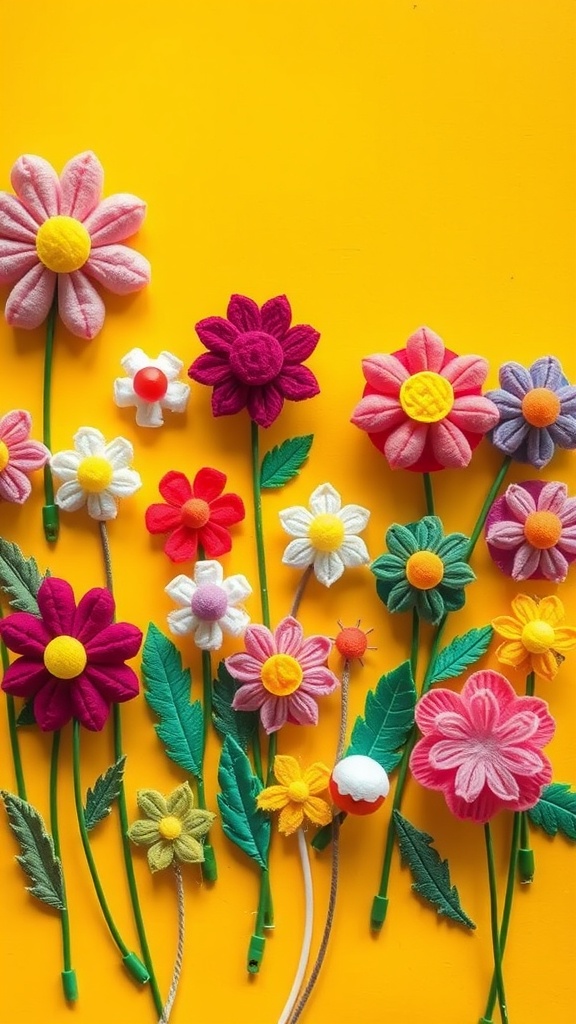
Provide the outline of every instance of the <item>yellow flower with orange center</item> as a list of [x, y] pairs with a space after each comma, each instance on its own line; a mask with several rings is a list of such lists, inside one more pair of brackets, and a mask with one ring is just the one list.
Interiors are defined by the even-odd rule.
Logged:
[[513, 616], [501, 616], [494, 619], [491, 624], [497, 634], [505, 639], [495, 653], [500, 662], [550, 680], [554, 678], [564, 659], [564, 653], [576, 647], [576, 627], [564, 626], [565, 612], [563, 604], [557, 596], [547, 596], [540, 600], [520, 593], [512, 601]]
[[315, 825], [327, 825], [332, 819], [332, 812], [329, 803], [316, 795], [327, 789], [331, 770], [321, 762], [315, 762], [303, 771], [296, 759], [289, 755], [276, 755], [274, 762], [274, 774], [279, 784], [267, 787], [257, 796], [257, 805], [261, 810], [272, 811], [280, 810], [278, 829], [285, 835], [293, 834], [303, 824], [305, 816]]

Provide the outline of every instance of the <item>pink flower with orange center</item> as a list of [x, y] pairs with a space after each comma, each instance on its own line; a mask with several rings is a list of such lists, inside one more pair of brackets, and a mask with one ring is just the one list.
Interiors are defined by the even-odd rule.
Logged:
[[546, 579], [558, 583], [566, 578], [570, 563], [576, 559], [576, 498], [569, 497], [565, 483], [532, 480], [509, 486], [504, 495], [494, 502], [487, 518], [485, 530], [488, 549], [493, 561], [507, 575], [518, 581], [530, 579]]

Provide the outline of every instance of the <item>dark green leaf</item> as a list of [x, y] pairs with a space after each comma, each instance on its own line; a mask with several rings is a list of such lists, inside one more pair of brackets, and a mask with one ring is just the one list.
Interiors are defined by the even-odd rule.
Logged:
[[285, 440], [280, 446], [276, 446], [264, 456], [262, 463], [260, 484], [262, 488], [279, 488], [296, 476], [309, 455], [313, 440], [313, 435], [305, 435]]
[[37, 599], [37, 593], [42, 580], [36, 561], [33, 557], [26, 558], [17, 544], [0, 538], [0, 586], [7, 596], [9, 603], [14, 610], [29, 612], [35, 615], [39, 615]]
[[570, 784], [562, 783], [552, 783], [545, 787], [538, 803], [527, 812], [532, 823], [541, 828], [550, 836], [554, 836], [559, 832], [566, 837], [572, 840], [576, 840], [576, 793], [571, 790]]
[[253, 774], [248, 757], [234, 738], [228, 735], [224, 741], [219, 765], [218, 776], [221, 792], [217, 798], [220, 811], [223, 830], [230, 840], [257, 862], [262, 869], [267, 868], [267, 862], [271, 827], [269, 817], [257, 808], [256, 799], [263, 787], [257, 776]]
[[36, 724], [36, 721], [34, 713], [34, 701], [31, 699], [25, 703], [21, 709], [16, 721], [16, 724], [18, 728]]
[[86, 826], [89, 831], [110, 814], [112, 805], [119, 795], [122, 784], [126, 755], [122, 755], [119, 759], [97, 778], [93, 789], [88, 788], [84, 813]]
[[15, 858], [34, 884], [26, 887], [29, 892], [41, 901], [58, 910], [64, 909], [63, 883], [61, 863], [55, 854], [52, 837], [48, 834], [41, 816], [30, 804], [11, 793], [0, 791], [7, 813], [10, 826], [20, 846], [21, 854]]
[[258, 724], [259, 717], [257, 712], [251, 712], [237, 711], [232, 708], [232, 701], [237, 688], [237, 684], [226, 668], [224, 661], [220, 661], [217, 671], [217, 678], [214, 682], [212, 702], [213, 706], [213, 721], [215, 727], [223, 738], [230, 734], [236, 740], [242, 749], [247, 750]]
[[412, 889], [437, 908], [438, 914], [446, 916], [470, 929], [477, 927], [461, 908], [458, 891], [451, 883], [447, 860], [442, 860], [436, 850], [430, 844], [435, 840], [428, 834], [419, 830], [395, 809], [394, 814], [394, 823], [403, 862], [409, 867], [414, 881]]
[[184, 770], [198, 778], [202, 772], [203, 732], [203, 711], [199, 701], [190, 702], [191, 680], [190, 671], [183, 668], [180, 654], [174, 644], [151, 623], [148, 629], [143, 651], [142, 672], [145, 683], [145, 699], [160, 720], [155, 727], [159, 737], [165, 745], [167, 755]]
[[489, 647], [493, 634], [492, 626], [488, 625], [480, 628], [473, 628], [463, 635], [455, 637], [439, 654], [434, 666], [434, 670], [430, 685], [444, 680], [458, 677], [469, 667], [477, 662]]
[[401, 759], [401, 750], [407, 739], [414, 722], [414, 712], [417, 696], [410, 664], [407, 660], [397, 668], [381, 677], [374, 691], [368, 691], [366, 698], [364, 717], [358, 716], [352, 731], [351, 742], [346, 754], [364, 754], [379, 762], [388, 773], [395, 768]]

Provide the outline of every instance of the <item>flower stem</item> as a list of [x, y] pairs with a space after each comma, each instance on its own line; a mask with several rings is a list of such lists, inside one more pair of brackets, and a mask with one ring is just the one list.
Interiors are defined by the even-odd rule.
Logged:
[[496, 987], [502, 1024], [508, 1024], [508, 1017], [502, 967], [502, 954], [498, 929], [498, 918], [497, 899], [496, 878], [491, 833], [489, 822], [485, 822], [484, 829], [489, 883], [490, 899], [492, 940], [496, 981]]
[[268, 868], [261, 869], [259, 896], [254, 931], [251, 937], [248, 951], [247, 964], [247, 971], [251, 974], [255, 974], [259, 972], [265, 948], [265, 938], [264, 934], [265, 920], [270, 893], [268, 877]]
[[412, 624], [412, 635], [410, 661], [411, 670], [413, 679], [416, 679], [419, 648], [419, 631], [420, 621], [418, 612], [416, 608], [413, 609]]
[[290, 612], [290, 615], [295, 618], [297, 617], [302, 598], [308, 583], [313, 573], [313, 564], [310, 564], [305, 570], [302, 575], [295, 594]]
[[[46, 322], [46, 338], [43, 377], [43, 441], [47, 448], [51, 451], [51, 394], [52, 370], [55, 329], [58, 307], [57, 290], [55, 290], [54, 297]], [[47, 463], [44, 468], [44, 482], [45, 504], [42, 510], [42, 518], [45, 537], [48, 541], [56, 542], [59, 531], [59, 512], [54, 500], [54, 490], [52, 474], [50, 467]]]
[[301, 827], [297, 832], [298, 845], [303, 877], [305, 904], [305, 912], [304, 929], [301, 950], [296, 974], [287, 1000], [279, 1018], [278, 1024], [287, 1024], [298, 996], [304, 977], [309, 957], [312, 937], [314, 908], [314, 903], [312, 879], [309, 855], [305, 835]]
[[[516, 870], [520, 835], [520, 811], [513, 814], [513, 823], [509, 865], [503, 912], [499, 938], [500, 953], [503, 957], [506, 944], [515, 885]], [[479, 1024], [492, 1024], [492, 1019], [497, 993], [497, 986], [496, 973], [494, 972], [484, 1016]]]
[[[201, 776], [198, 780], [198, 801], [201, 808], [206, 809], [206, 802], [204, 782], [204, 761], [210, 725], [212, 718], [212, 667], [210, 650], [202, 650], [203, 700], [203, 740], [202, 751]], [[208, 832], [204, 841], [204, 861], [201, 866], [203, 879], [209, 882], [215, 882], [218, 876], [217, 863], [214, 849], [210, 842]]]
[[177, 950], [170, 989], [165, 1003], [161, 1013], [159, 1024], [168, 1024], [174, 1001], [176, 996], [182, 969], [185, 934], [185, 906], [183, 880], [181, 869], [177, 861], [174, 861], [173, 867], [175, 876], [178, 908], [178, 931]]
[[[25, 782], [17, 726], [16, 722], [17, 718], [14, 698], [9, 693], [6, 696], [7, 715], [10, 745], [18, 795], [22, 800], [27, 800]], [[9, 655], [4, 641], [0, 639], [0, 655], [2, 666], [3, 676], [9, 668]], [[0, 619], [4, 616], [0, 607]]]
[[[62, 877], [63, 907], [60, 912], [62, 939], [63, 971], [61, 972], [62, 982], [65, 999], [70, 1002], [75, 1002], [78, 997], [78, 991], [76, 973], [72, 966], [71, 955], [70, 926], [64, 874], [62, 869]], [[58, 769], [61, 733], [59, 729], [53, 733], [50, 772], [49, 791], [50, 813], [50, 825], [55, 855], [62, 864], [59, 830], [57, 787], [58, 781]]]
[[430, 516], [435, 515], [434, 501], [431, 474], [425, 472], [423, 475], [423, 480], [426, 505], [426, 514]]
[[[528, 813], [524, 811], [520, 813], [520, 847], [518, 853], [518, 872], [521, 882], [525, 884], [533, 882], [535, 870], [535, 863], [534, 852], [531, 847], [530, 842], [530, 834]], [[525, 692], [527, 696], [534, 696], [535, 690], [535, 674], [532, 672], [527, 675]]]
[[475, 525], [471, 534], [466, 559], [468, 562], [473, 552], [491, 507], [496, 497], [502, 483], [506, 476], [512, 461], [511, 456], [506, 456], [503, 461], [499, 471], [496, 476], [484, 502]]

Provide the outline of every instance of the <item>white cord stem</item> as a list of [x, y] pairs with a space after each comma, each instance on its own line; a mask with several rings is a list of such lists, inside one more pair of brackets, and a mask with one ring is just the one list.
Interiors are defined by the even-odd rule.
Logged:
[[312, 879], [308, 849], [303, 829], [299, 828], [297, 834], [299, 851], [301, 862], [304, 886], [305, 902], [305, 915], [304, 930], [300, 955], [296, 975], [286, 1003], [277, 1024], [287, 1024], [298, 996], [305, 974], [310, 952], [313, 927], [313, 915], [314, 905]]

